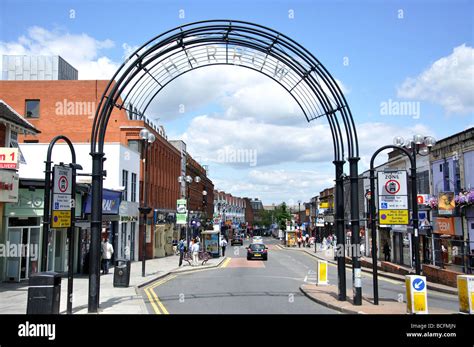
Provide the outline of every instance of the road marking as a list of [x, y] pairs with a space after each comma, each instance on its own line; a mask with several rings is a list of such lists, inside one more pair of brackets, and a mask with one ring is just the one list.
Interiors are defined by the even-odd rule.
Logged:
[[169, 313], [165, 307], [161, 302], [155, 292], [154, 289], [159, 286], [177, 277], [177, 275], [172, 275], [164, 278], [146, 287], [145, 286], [144, 292], [146, 293], [150, 303], [156, 314], [169, 314]]
[[232, 258], [229, 257], [221, 263], [220, 268], [224, 268], [227, 267], [227, 266], [230, 262]]

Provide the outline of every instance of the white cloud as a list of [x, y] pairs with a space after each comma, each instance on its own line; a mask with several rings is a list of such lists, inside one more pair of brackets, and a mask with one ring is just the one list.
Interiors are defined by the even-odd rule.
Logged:
[[0, 55], [60, 55], [79, 71], [79, 79], [110, 79], [120, 65], [103, 54], [103, 52], [114, 47], [114, 43], [111, 39], [98, 40], [84, 33], [80, 34], [72, 34], [63, 30], [57, 29], [51, 31], [41, 27], [35, 26], [29, 28], [26, 36], [19, 37], [17, 41], [9, 42], [0, 41]]
[[453, 53], [436, 61], [428, 68], [415, 78], [407, 78], [398, 90], [398, 97], [410, 99], [426, 100], [441, 105], [448, 114], [464, 114], [474, 112], [474, 49], [464, 44], [453, 49]]

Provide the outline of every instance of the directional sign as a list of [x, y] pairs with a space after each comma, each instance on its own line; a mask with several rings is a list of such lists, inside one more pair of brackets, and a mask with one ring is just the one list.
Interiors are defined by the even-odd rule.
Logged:
[[413, 280], [412, 284], [413, 288], [417, 291], [422, 291], [425, 287], [425, 280], [424, 282], [423, 278], [417, 278]]

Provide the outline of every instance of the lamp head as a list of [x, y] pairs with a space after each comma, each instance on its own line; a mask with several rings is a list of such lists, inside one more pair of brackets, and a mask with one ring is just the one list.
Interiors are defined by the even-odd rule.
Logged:
[[156, 139], [155, 135], [153, 133], [149, 133], [148, 138], [148, 143], [150, 143], [150, 144], [154, 142]]
[[423, 143], [424, 139], [425, 138], [421, 135], [419, 134], [415, 134], [413, 138], [413, 142], [417, 145], [419, 145]]
[[395, 146], [399, 146], [399, 147], [403, 146], [405, 142], [404, 141], [403, 137], [399, 136], [398, 136], [394, 138], [393, 143]]
[[429, 148], [433, 147], [436, 143], [436, 142], [435, 138], [431, 136], [427, 136], [424, 140], [425, 145]]
[[141, 128], [139, 135], [142, 140], [148, 140], [149, 135], [149, 131], [145, 128], [143, 128], [142, 130]]
[[198, 183], [202, 180], [201, 179], [199, 176], [196, 176], [194, 179], [195, 182]]

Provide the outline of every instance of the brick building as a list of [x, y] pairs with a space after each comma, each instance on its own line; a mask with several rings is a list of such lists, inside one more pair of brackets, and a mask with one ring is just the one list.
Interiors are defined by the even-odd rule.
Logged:
[[[192, 176], [193, 181], [189, 186], [189, 211], [193, 211], [193, 215], [198, 218], [207, 220], [212, 218], [214, 210], [214, 186], [211, 180], [207, 176], [207, 170], [188, 154], [187, 153], [186, 168], [186, 175]], [[200, 177], [200, 182], [196, 183], [194, 179], [196, 177]], [[203, 194], [204, 190], [207, 194]]]
[[[148, 149], [149, 171], [147, 176], [149, 205], [153, 210], [148, 217], [147, 258], [163, 255], [165, 247], [167, 254], [171, 249], [171, 245], [168, 247], [161, 242], [164, 236], [155, 242], [156, 233], [155, 222], [170, 221], [170, 214], [174, 214], [179, 193], [179, 185], [176, 178], [180, 175], [181, 156], [179, 151], [167, 141], [165, 132], [144, 117], [139, 117], [126, 111], [115, 108], [111, 114], [105, 139], [106, 144], [115, 144], [121, 149], [115, 153], [105, 153], [106, 160], [104, 164], [105, 169], [112, 167], [108, 171], [104, 186], [109, 179], [114, 182], [114, 189], [118, 186], [124, 188], [124, 195], [130, 203], [126, 208], [134, 210], [132, 219], [119, 217], [118, 223], [131, 223], [136, 226], [124, 236], [132, 241], [132, 259], [138, 260], [138, 251], [141, 259], [141, 241], [143, 232], [139, 232], [139, 239], [136, 230], [137, 203], [142, 203], [143, 165], [139, 159], [141, 152], [141, 140], [138, 132], [145, 127], [156, 136], [156, 140]], [[58, 133], [69, 137], [74, 144], [86, 145], [90, 140], [94, 113], [103, 92], [109, 81], [101, 80], [53, 80], [51, 81], [0, 81], [0, 95], [14, 109], [36, 127], [43, 131], [39, 134], [28, 134], [19, 136], [19, 143], [38, 144], [48, 144]], [[136, 160], [137, 172], [132, 172], [116, 166], [114, 160], [125, 164], [132, 159]], [[119, 234], [123, 231], [117, 224], [117, 230], [111, 233]], [[133, 175], [138, 175], [140, 182], [133, 181]], [[35, 169], [40, 173], [44, 170], [40, 168]], [[84, 159], [89, 164], [91, 158]]]

